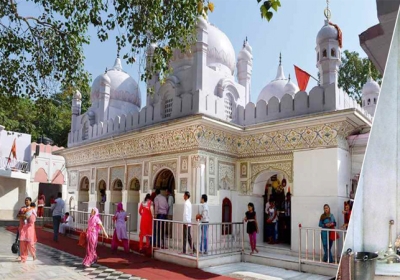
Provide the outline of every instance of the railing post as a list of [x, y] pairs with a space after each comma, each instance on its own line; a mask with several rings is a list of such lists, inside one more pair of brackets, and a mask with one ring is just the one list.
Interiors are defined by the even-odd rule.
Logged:
[[[199, 247], [199, 230], [200, 228], [200, 232], [202, 229], [200, 220], [198, 220], [197, 223], [197, 229], [196, 233], [197, 231], [196, 237], [197, 243], [196, 258], [197, 262], [198, 262], [199, 256], [199, 252], [200, 248]], [[200, 233], [200, 238], [202, 238], [202, 232], [201, 231]], [[198, 263], [196, 264], [198, 265]]]
[[299, 226], [299, 270], [301, 273], [301, 248], [302, 250], [301, 246], [302, 248], [301, 243], [302, 242], [301, 235], [301, 227], [302, 227], [300, 223]]
[[155, 233], [154, 231], [154, 227], [155, 221], [157, 219], [153, 219], [152, 222], [152, 234], [150, 238], [151, 242], [149, 243], [151, 244], [152, 258], [154, 258], [154, 243], [155, 241], [153, 237]]

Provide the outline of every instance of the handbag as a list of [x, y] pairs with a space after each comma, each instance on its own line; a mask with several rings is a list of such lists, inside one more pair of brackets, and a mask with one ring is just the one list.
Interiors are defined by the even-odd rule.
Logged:
[[335, 240], [339, 239], [339, 233], [338, 233], [334, 231], [330, 231], [329, 234], [329, 238], [331, 241], [335, 241]]
[[11, 248], [11, 250], [13, 254], [17, 254], [19, 250], [19, 247], [18, 234], [15, 241], [12, 245]]
[[79, 238], [78, 245], [84, 247], [86, 247], [87, 239], [86, 232], [81, 232]]

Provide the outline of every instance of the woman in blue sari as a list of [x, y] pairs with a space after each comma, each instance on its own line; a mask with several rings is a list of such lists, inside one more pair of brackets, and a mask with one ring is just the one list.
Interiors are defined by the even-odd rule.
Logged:
[[[323, 246], [324, 252], [324, 254], [323, 261], [332, 263], [334, 262], [331, 249], [334, 241], [329, 239], [329, 231], [322, 230], [321, 233], [321, 238]], [[326, 229], [330, 229], [335, 228], [336, 224], [336, 221], [334, 215], [330, 213], [330, 207], [327, 203], [324, 206], [324, 213], [321, 215], [319, 223], [319, 227]], [[329, 258], [328, 260], [328, 256], [329, 254]]]

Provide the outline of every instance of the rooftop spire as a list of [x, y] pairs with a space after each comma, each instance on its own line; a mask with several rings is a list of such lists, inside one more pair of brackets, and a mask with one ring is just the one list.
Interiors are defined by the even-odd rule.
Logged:
[[282, 58], [281, 53], [280, 51], [279, 60], [279, 66], [283, 65], [282, 64], [281, 61], [282, 63]]
[[122, 71], [122, 65], [121, 61], [119, 57], [119, 54], [118, 54], [114, 64], [113, 69], [120, 71]]
[[290, 75], [290, 73], [288, 77], [289, 83], [291, 78]]
[[324, 14], [328, 22], [329, 21], [330, 21], [331, 16], [331, 12], [329, 8], [329, 0], [326, 0], [327, 5], [325, 11], [324, 9]]

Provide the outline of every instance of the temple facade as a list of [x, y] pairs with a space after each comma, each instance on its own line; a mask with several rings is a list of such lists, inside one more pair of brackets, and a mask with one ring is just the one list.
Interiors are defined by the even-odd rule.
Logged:
[[[142, 107], [138, 83], [123, 70], [119, 57], [112, 68], [94, 79], [91, 94], [91, 107], [81, 115], [81, 93], [75, 92], [72, 103], [72, 123], [67, 148], [53, 153], [64, 156], [68, 172], [67, 203], [68, 207], [83, 210], [98, 206], [108, 213], [114, 213], [116, 203], [122, 202], [133, 218], [132, 231], [139, 228], [138, 203], [154, 189], [170, 189], [175, 197], [174, 220], [182, 221], [183, 193], [190, 190], [194, 221], [202, 194], [208, 194], [211, 222], [241, 222], [249, 202], [254, 202], [260, 227], [259, 241], [264, 242], [265, 203], [272, 194], [277, 201], [289, 192], [292, 196], [291, 227], [288, 245], [294, 251], [298, 250], [298, 225], [317, 227], [324, 204], [328, 203], [339, 224], [343, 224], [342, 205], [355, 190], [380, 88], [378, 84], [370, 78], [363, 89], [363, 104], [359, 105], [338, 86], [338, 73], [341, 62], [341, 30], [326, 19], [316, 37], [315, 57], [320, 76], [320, 84], [308, 92], [300, 91], [298, 86], [285, 75], [282, 65], [277, 63], [277, 75], [258, 95], [257, 104], [250, 101], [253, 56], [251, 47], [247, 39], [237, 57], [229, 39], [223, 32], [202, 17], [197, 24], [197, 41], [189, 54], [175, 51], [171, 64], [173, 71], [163, 85], [154, 77], [146, 86], [154, 90], [147, 96], [146, 105]], [[149, 59], [157, 46], [152, 43], [147, 52]], [[101, 191], [106, 193], [106, 203], [101, 205]]]

